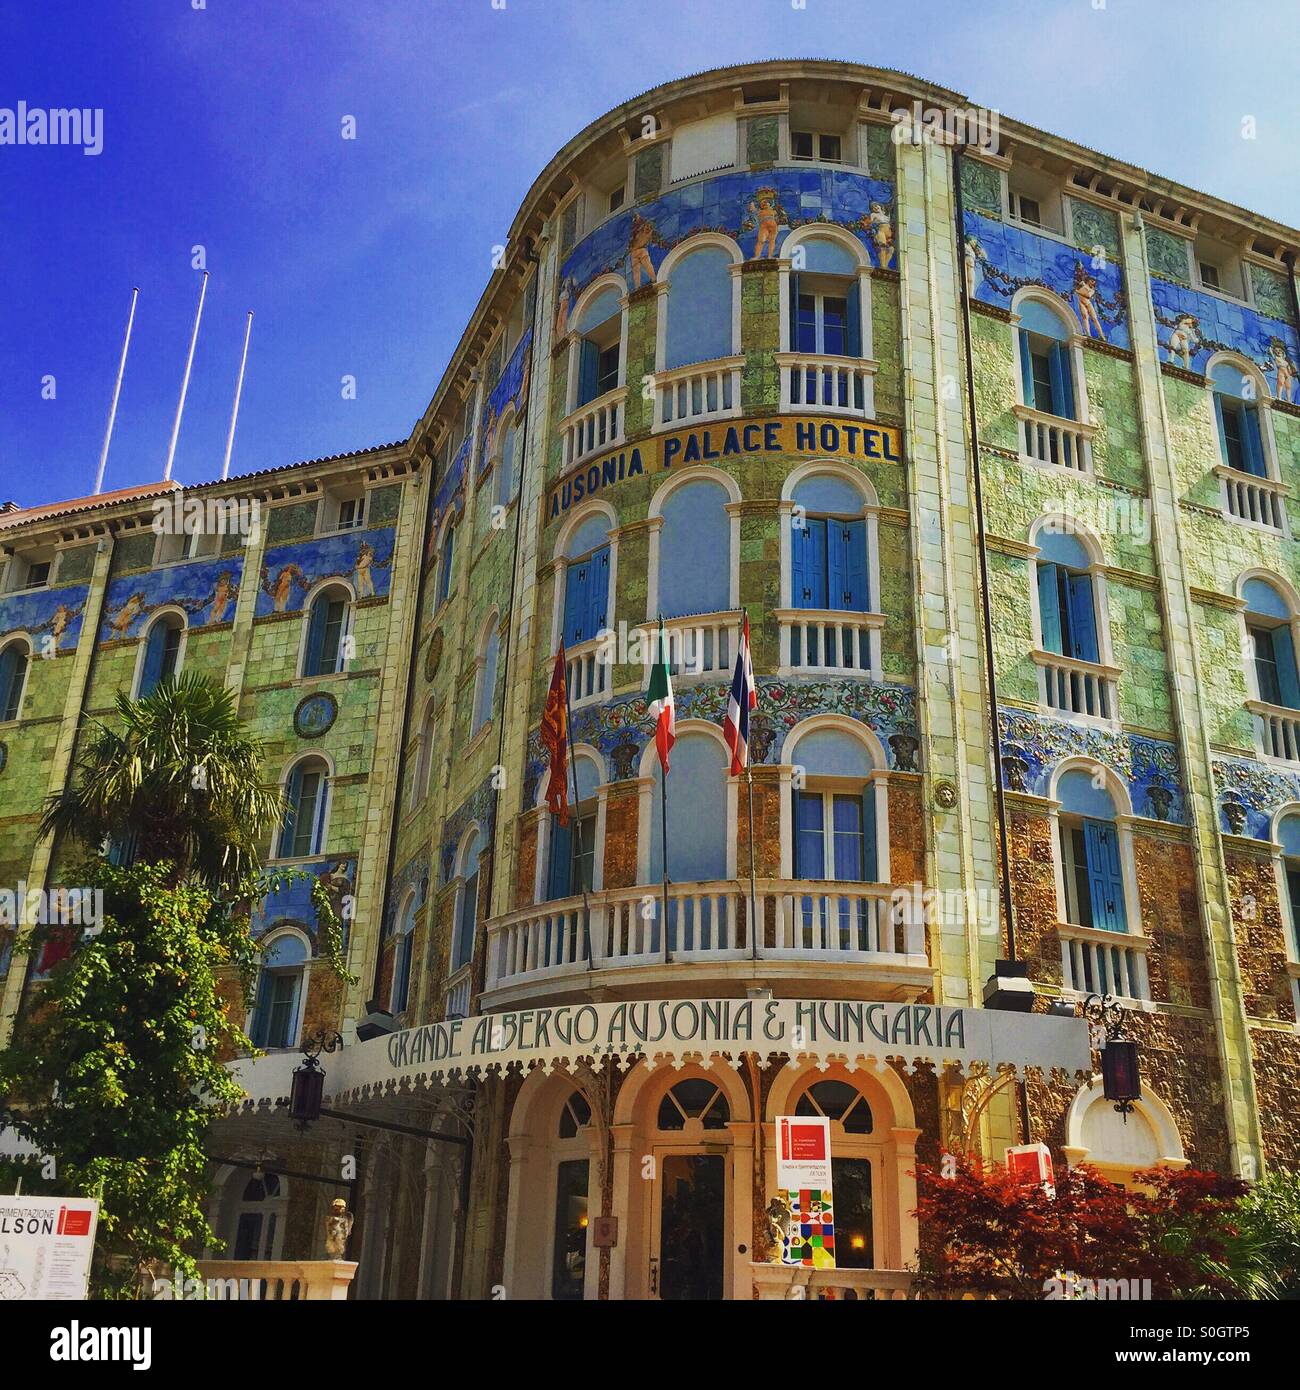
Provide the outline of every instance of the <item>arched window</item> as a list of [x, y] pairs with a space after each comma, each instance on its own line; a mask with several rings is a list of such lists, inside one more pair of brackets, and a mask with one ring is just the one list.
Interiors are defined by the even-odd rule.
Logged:
[[179, 614], [168, 612], [157, 617], [150, 626], [146, 634], [137, 690], [137, 698], [142, 698], [153, 693], [163, 682], [174, 678], [179, 668], [181, 648], [185, 630], [184, 620]]
[[[287, 1184], [277, 1173], [258, 1170], [244, 1184], [241, 1197], [232, 1214], [233, 1237], [229, 1242], [231, 1259], [238, 1261], [265, 1261], [278, 1259], [282, 1251], [288, 1192]], [[242, 1178], [242, 1170], [236, 1170], [231, 1180], [237, 1182]]]
[[[671, 753], [670, 814], [668, 821], [668, 868], [672, 882], [722, 880], [728, 876], [727, 752], [721, 740], [702, 730], [680, 731]], [[662, 772], [657, 756], [651, 752], [653, 785], [651, 790], [649, 824], [650, 851], [648, 881], [655, 884], [663, 879], [662, 798]]]
[[[786, 246], [787, 254], [802, 252], [791, 257], [803, 267], [791, 273], [789, 287], [789, 341], [791, 350], [799, 353], [860, 357], [863, 352], [862, 319], [857, 260], [847, 247], [827, 237], [813, 236], [802, 240], [797, 247]], [[808, 396], [809, 403], [817, 403], [817, 396]]]
[[418, 806], [431, 791], [435, 758], [434, 752], [436, 728], [436, 713], [434, 705], [431, 701], [426, 710], [421, 730], [413, 793], [413, 800]]
[[1269, 477], [1269, 471], [1258, 403], [1261, 393], [1255, 378], [1231, 362], [1221, 361], [1211, 368], [1210, 376], [1219, 446], [1223, 463], [1229, 468], [1260, 477]]
[[436, 604], [441, 605], [449, 597], [453, 579], [455, 539], [455, 523], [449, 521], [444, 530], [441, 550], [438, 563], [437, 592]]
[[507, 506], [518, 493], [520, 479], [521, 453], [519, 446], [519, 428], [516, 420], [512, 418], [502, 437], [499, 457], [497, 461], [496, 500], [498, 505]]
[[[1021, 400], [1024, 405], [1043, 413], [1071, 420], [1077, 419], [1076, 402], [1077, 396], [1071, 342], [1072, 330], [1055, 311], [1040, 300], [1026, 298], [1018, 306], [1020, 322], [1017, 332], [1020, 369]], [[1071, 463], [1068, 459], [1052, 457], [1051, 462]]]
[[855, 883], [879, 881], [878, 814], [871, 756], [862, 742], [844, 729], [820, 726], [799, 737], [787, 758], [802, 770], [801, 786], [793, 791], [794, 877], [802, 879]]
[[731, 606], [731, 519], [725, 509], [730, 497], [722, 484], [707, 478], [696, 478], [675, 488], [663, 501], [661, 512], [663, 520], [658, 543], [657, 611], [666, 618], [727, 611]]
[[663, 366], [664, 370], [730, 356], [734, 349], [733, 322], [733, 297], [731, 267], [735, 259], [724, 246], [705, 244], [688, 252], [673, 264], [669, 273], [667, 296], [667, 323], [664, 344]]
[[414, 939], [414, 931], [417, 900], [415, 892], [411, 891], [404, 901], [397, 925], [393, 976], [389, 1010], [395, 1015], [405, 1012], [409, 1003], [411, 970]]
[[703, 1130], [726, 1130], [731, 1118], [729, 1104], [721, 1088], [712, 1080], [701, 1077], [691, 1077], [677, 1083], [662, 1097], [657, 1116], [657, 1129], [662, 1132], [675, 1132], [685, 1130], [689, 1121], [696, 1120]]
[[30, 647], [23, 639], [15, 639], [0, 649], [0, 721], [17, 720], [20, 711], [30, 664]]
[[[585, 1157], [562, 1157], [556, 1165], [554, 1234], [552, 1248], [551, 1298], [560, 1301], [578, 1301], [584, 1297], [588, 1238], [590, 1159]], [[565, 1142], [560, 1154], [579, 1152], [587, 1141], [584, 1131], [591, 1121], [591, 1107], [582, 1092], [575, 1089], [561, 1108], [557, 1138]]]
[[[1100, 579], [1093, 567], [1093, 556], [1077, 534], [1045, 524], [1037, 530], [1035, 541], [1039, 549], [1034, 565], [1037, 622], [1041, 696], [1046, 707], [1059, 712], [1108, 719], [1116, 717], [1114, 678], [1109, 673], [1082, 669], [1073, 663], [1104, 664], [1108, 650], [1102, 618]], [[1064, 662], [1051, 660], [1053, 656], [1065, 658]]]
[[805, 1091], [796, 1105], [794, 1113], [800, 1116], [823, 1116], [838, 1124], [845, 1134], [869, 1135], [873, 1129], [873, 1119], [869, 1103], [861, 1092], [846, 1082], [832, 1079], [816, 1082]]
[[476, 671], [471, 734], [475, 734], [493, 719], [500, 641], [497, 612], [493, 610], [489, 615], [480, 639], [476, 663]]
[[[548, 900], [562, 899], [592, 890], [596, 848], [597, 816], [597, 793], [601, 778], [600, 769], [591, 757], [579, 753], [574, 759], [570, 773], [571, 782], [568, 792], [570, 800], [568, 825], [564, 826], [553, 816], [550, 821], [546, 895]], [[576, 800], [572, 784], [576, 780]]]
[[571, 398], [570, 411], [579, 409], [618, 387], [621, 381], [622, 295], [619, 289], [609, 285], [599, 291], [581, 310], [574, 326], [575, 340], [570, 383]]
[[[608, 667], [596, 642], [602, 631], [611, 627], [613, 548], [609, 533], [612, 517], [602, 509], [589, 512], [556, 544], [557, 577], [554, 645], [563, 642], [568, 660], [568, 687], [571, 703], [578, 704], [603, 694], [608, 684]], [[575, 649], [587, 647], [574, 656]]]
[[[817, 611], [872, 612], [869, 572], [868, 522], [863, 516], [863, 496], [845, 479], [829, 473], [804, 478], [793, 490], [794, 509], [790, 523], [790, 607]], [[796, 667], [871, 670], [873, 665], [870, 633], [851, 624], [829, 624], [811, 621], [792, 624], [787, 664]]]
[[292, 1048], [296, 1043], [300, 1027], [310, 949], [304, 937], [295, 931], [286, 931], [268, 939], [263, 951], [255, 1005], [249, 1036], [256, 1046], [266, 1050]]
[[460, 857], [457, 876], [461, 880], [457, 895], [450, 969], [454, 972], [468, 965], [472, 959], [474, 950], [480, 888], [479, 863], [483, 847], [481, 832], [476, 828], [463, 847]]
[[1289, 954], [1292, 961], [1300, 961], [1300, 810], [1283, 815], [1278, 822], [1276, 837], [1282, 849], [1281, 870], [1284, 904], [1284, 919], [1289, 929]]
[[[1250, 661], [1250, 681], [1255, 699], [1271, 705], [1293, 709], [1300, 708], [1300, 683], [1297, 679], [1297, 666], [1293, 630], [1293, 616], [1289, 605], [1279, 590], [1262, 578], [1252, 578], [1244, 584], [1242, 594], [1245, 605], [1245, 621]], [[1300, 750], [1281, 743], [1272, 756], [1300, 757]]]
[[1090, 770], [1074, 769], [1064, 772], [1057, 785], [1059, 841], [1067, 923], [1080, 927], [1119, 932], [1129, 931], [1123, 857], [1113, 798]]
[[346, 643], [351, 621], [351, 595], [342, 586], [330, 586], [319, 591], [309, 603], [302, 676], [316, 676], [334, 673], [343, 670], [346, 663]]
[[288, 809], [278, 837], [277, 856], [283, 858], [311, 857], [323, 852], [329, 799], [329, 768], [322, 758], [310, 757], [300, 760], [293, 767], [283, 788]]
[[797, 1116], [824, 1116], [831, 1121], [832, 1153], [832, 1196], [834, 1204], [835, 1258], [838, 1268], [872, 1268], [874, 1264], [874, 1243], [872, 1191], [872, 1164], [863, 1141], [874, 1132], [874, 1120], [868, 1099], [857, 1087], [842, 1079], [826, 1079], [813, 1082], [801, 1095], [793, 1110]]

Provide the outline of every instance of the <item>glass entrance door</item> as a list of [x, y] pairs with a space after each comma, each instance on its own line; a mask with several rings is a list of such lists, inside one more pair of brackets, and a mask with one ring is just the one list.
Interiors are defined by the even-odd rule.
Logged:
[[726, 1179], [724, 1154], [660, 1153], [656, 1213], [659, 1298], [666, 1300], [721, 1300], [724, 1289], [726, 1222]]

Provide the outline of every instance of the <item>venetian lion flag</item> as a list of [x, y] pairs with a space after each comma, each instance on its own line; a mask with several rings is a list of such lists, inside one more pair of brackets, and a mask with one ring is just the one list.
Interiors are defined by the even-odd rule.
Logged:
[[659, 646], [658, 657], [652, 669], [647, 695], [648, 711], [655, 720], [655, 741], [660, 762], [664, 773], [669, 771], [669, 755], [675, 741], [675, 721], [674, 700], [667, 660], [666, 640], [662, 618], [659, 630]]
[[735, 670], [723, 726], [724, 739], [732, 754], [730, 775], [738, 775], [746, 768], [748, 761], [748, 740], [750, 712], [758, 705], [750, 651], [749, 624], [747, 614], [743, 622], [742, 633], [737, 655]]
[[566, 658], [562, 641], [556, 659], [552, 678], [542, 717], [541, 730], [541, 742], [548, 753], [550, 770], [546, 792], [547, 805], [563, 827], [568, 825], [567, 774], [567, 760], [568, 750]]

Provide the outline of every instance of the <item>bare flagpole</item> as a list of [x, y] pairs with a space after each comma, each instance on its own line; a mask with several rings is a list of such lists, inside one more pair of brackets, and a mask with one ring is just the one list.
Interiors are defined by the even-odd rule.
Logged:
[[573, 741], [573, 729], [566, 655], [564, 687], [565, 693], [565, 721], [573, 795], [574, 836], [571, 841], [570, 851], [571, 889], [572, 885], [572, 873], [575, 866], [578, 870], [582, 891], [584, 924], [588, 935], [587, 964], [588, 971], [594, 968], [594, 955], [590, 943], [590, 916], [587, 885], [582, 875], [582, 835], [581, 818], [578, 813], [579, 796], [575, 755]]
[[164, 481], [171, 479], [174, 458], [191, 372], [194, 355], [204, 302], [209, 273], [204, 269], [199, 299], [175, 418], [167, 455], [164, 473]]
[[757, 910], [754, 829], [753, 806], [753, 785], [752, 770], [747, 751], [746, 756], [746, 775], [748, 795], [748, 805], [750, 892], [751, 953], [754, 960], [758, 960], [758, 940], [762, 925], [759, 921]]
[[[672, 961], [669, 946], [669, 872], [667, 818], [667, 784], [668, 772], [661, 755], [660, 760], [661, 784], [661, 836], [663, 879], [662, 891], [663, 899], [663, 915], [664, 959], [666, 964]], [[663, 626], [663, 615], [659, 613], [659, 658], [667, 670], [666, 638]]]
[[106, 427], [94, 488], [94, 496], [101, 492], [124, 372], [139, 291], [137, 287], [133, 287], [131, 305]]
[[253, 317], [253, 313], [250, 309], [247, 316], [246, 328], [230, 423], [221, 477], [223, 481], [228, 478], [238, 413], [240, 404]]

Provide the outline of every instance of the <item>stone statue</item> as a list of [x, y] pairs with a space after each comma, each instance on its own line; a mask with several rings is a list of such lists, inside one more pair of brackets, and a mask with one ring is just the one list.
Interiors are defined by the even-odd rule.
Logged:
[[332, 1201], [330, 1214], [326, 1220], [325, 1250], [327, 1258], [341, 1260], [345, 1258], [348, 1240], [354, 1223], [354, 1217], [348, 1210], [344, 1198], [337, 1198]]
[[789, 1236], [793, 1221], [793, 1211], [787, 1199], [782, 1195], [778, 1194], [771, 1199], [766, 1210], [769, 1238], [771, 1246], [768, 1263], [784, 1264], [785, 1243]]

